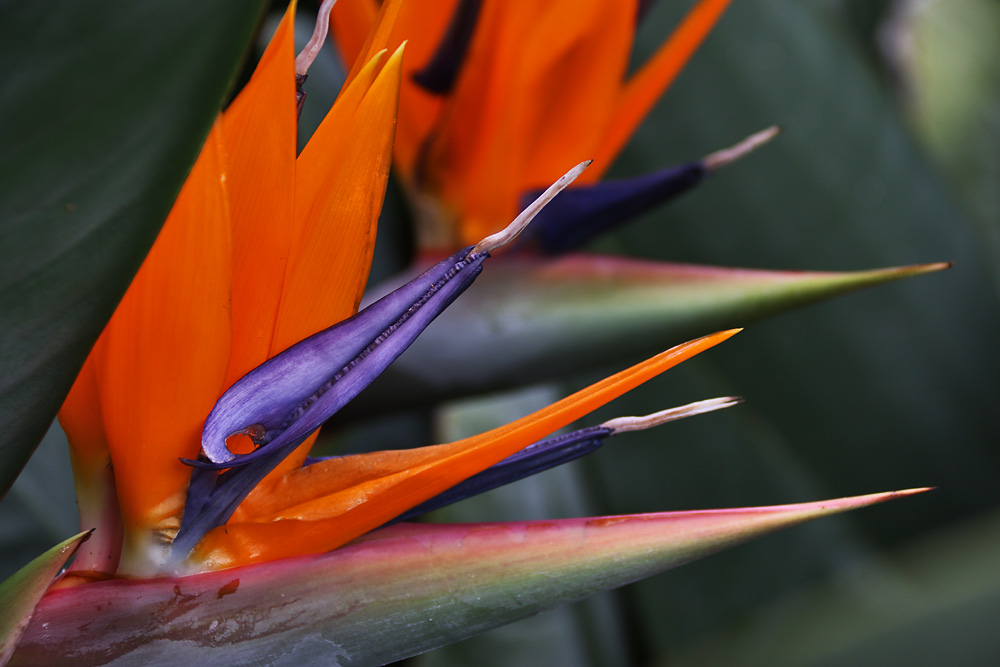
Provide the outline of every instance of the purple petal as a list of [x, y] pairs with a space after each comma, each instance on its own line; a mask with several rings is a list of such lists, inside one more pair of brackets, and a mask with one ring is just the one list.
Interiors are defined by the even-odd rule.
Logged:
[[[580, 246], [597, 236], [693, 188], [709, 173], [702, 161], [695, 161], [631, 179], [603, 181], [591, 185], [569, 188], [564, 191], [542, 210], [522, 236], [522, 245], [535, 246], [545, 253], [556, 254]], [[527, 193], [523, 199], [531, 200], [536, 193]]]
[[[195, 466], [217, 470], [242, 465], [265, 457], [294, 441], [306, 437], [363, 389], [412, 343], [422, 330], [473, 282], [488, 254], [469, 255], [467, 248], [444, 260], [410, 282], [349, 319], [299, 342], [255, 369], [238, 381], [220, 398], [207, 419], [202, 438], [203, 452], [212, 463], [192, 462]], [[225, 439], [239, 433], [246, 433], [262, 446], [250, 454], [238, 456], [228, 450]]]
[[192, 472], [184, 512], [179, 530], [172, 543], [170, 561], [176, 564], [185, 558], [208, 531], [227, 522], [233, 512], [254, 487], [300, 444], [304, 438], [289, 443], [271, 455], [225, 472], [197, 467]]
[[482, 3], [481, 0], [461, 0], [452, 17], [447, 29], [432, 58], [422, 69], [413, 75], [413, 81], [429, 92], [440, 95], [449, 93], [453, 87], [463, 64], [474, 34]]
[[[207, 419], [202, 436], [203, 455], [196, 461], [180, 459], [194, 468], [181, 526], [173, 544], [172, 563], [182, 560], [208, 530], [224, 523], [251, 489], [315, 430], [365, 388], [414, 341], [425, 328], [475, 281], [491, 251], [511, 243], [549, 201], [576, 179], [591, 162], [587, 160], [573, 167], [520, 213], [508, 227], [451, 256], [351, 318], [302, 341], [275, 356], [240, 379], [219, 400]], [[250, 454], [236, 455], [227, 448], [226, 438], [246, 433], [259, 448]]]
[[389, 523], [397, 523], [547, 470], [579, 458], [598, 449], [608, 437], [622, 432], [643, 430], [673, 421], [730, 407], [742, 402], [742, 398], [730, 396], [700, 401], [642, 416], [619, 417], [595, 426], [539, 441], [529, 446], [474, 476], [402, 514]]
[[613, 434], [613, 430], [603, 426], [594, 426], [537, 442], [446, 491], [411, 509], [393, 520], [390, 524], [406, 521], [418, 516], [533, 475], [582, 457], [598, 449], [606, 438]]

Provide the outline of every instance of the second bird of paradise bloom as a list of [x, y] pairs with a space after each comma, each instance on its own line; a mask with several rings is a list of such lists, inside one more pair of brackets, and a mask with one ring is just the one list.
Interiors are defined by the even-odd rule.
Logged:
[[[610, 435], [732, 405], [736, 399], [715, 399], [641, 418], [625, 418], [545, 440], [548, 435], [674, 365], [734, 335], [734, 329], [682, 344], [504, 427], [450, 444], [316, 460], [307, 458], [317, 427], [393, 360], [429, 322], [474, 281], [492, 251], [509, 242], [551, 198], [583, 171], [585, 164], [572, 169], [505, 230], [457, 252], [388, 297], [357, 313], [369, 266], [376, 224], [387, 179], [403, 64], [403, 49], [385, 50], [398, 2], [386, 2], [332, 110], [300, 155], [295, 154], [297, 116], [291, 6], [247, 86], [217, 121], [155, 244], [88, 359], [59, 415], [70, 441], [83, 529], [97, 529], [43, 609], [73, 606], [107, 580], [180, 575], [150, 583], [171, 597], [182, 596], [180, 581], [192, 587], [217, 585], [197, 574], [261, 564], [334, 551], [360, 536], [400, 536], [399, 527], [381, 527], [592, 451]], [[762, 531], [891, 497], [885, 494], [814, 505], [651, 515], [564, 524], [576, 550], [579, 531], [632, 529], [637, 554], [649, 553], [646, 540], [666, 541], [676, 529], [679, 547], [667, 561], [672, 565]], [[47, 619], [28, 628], [28, 652], [45, 649], [53, 624]], [[611, 553], [632, 548], [618, 537], [598, 548]], [[219, 589], [218, 601], [237, 590], [239, 578]], [[560, 528], [560, 521], [535, 525], [534, 534]], [[443, 526], [431, 539], [448, 540], [453, 533]], [[667, 532], [649, 538], [646, 526]], [[157, 633], [172, 631], [153, 619]]]
[[[606, 227], [624, 220], [691, 187], [711, 171], [774, 135], [774, 128], [754, 136], [734, 153], [721, 152], [708, 159], [609, 185], [599, 185], [600, 178], [727, 9], [730, 0], [699, 0], [669, 39], [633, 73], [628, 73], [637, 31], [652, 3], [644, 0], [551, 0], [543, 3], [500, 0], [447, 0], [403, 4], [388, 42], [391, 46], [409, 40], [403, 70], [400, 114], [394, 162], [416, 210], [421, 249], [436, 252], [469, 244], [503, 227], [531, 194], [559, 177], [566, 165], [593, 158], [594, 164], [570, 190], [588, 211], [573, 210], [574, 196], [561, 198], [533, 231], [545, 250], [560, 250], [583, 242]], [[349, 63], [357, 56], [378, 9], [378, 0], [343, 0], [334, 6], [331, 21], [341, 51]], [[553, 216], [573, 218], [560, 224], [550, 243], [545, 227]]]

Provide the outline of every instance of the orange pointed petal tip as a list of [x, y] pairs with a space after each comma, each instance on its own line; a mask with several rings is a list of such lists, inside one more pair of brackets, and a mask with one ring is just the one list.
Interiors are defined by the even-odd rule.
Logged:
[[[597, 152], [602, 172], [607, 169], [658, 100], [670, 86], [709, 34], [732, 0], [699, 0], [670, 37], [625, 85], [608, 126], [609, 131]], [[589, 174], [590, 179], [599, 179], [600, 173]]]
[[[389, 46], [389, 35], [393, 28], [402, 0], [388, 0], [382, 7], [366, 42], [359, 54], [345, 82], [345, 87], [356, 78], [361, 68], [376, 54], [387, 51]], [[295, 72], [298, 77], [305, 77], [326, 40], [329, 30], [332, 10], [337, 0], [323, 0], [318, 12], [313, 34], [295, 60]]]
[[390, 48], [391, 35], [402, 5], [402, 0], [388, 0], [383, 2], [366, 41], [362, 47], [344, 83], [345, 88], [354, 80], [363, 64], [369, 60], [374, 53]]

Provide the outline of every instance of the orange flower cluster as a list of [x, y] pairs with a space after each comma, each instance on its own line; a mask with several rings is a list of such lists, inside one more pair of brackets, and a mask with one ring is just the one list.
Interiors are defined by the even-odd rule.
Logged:
[[[640, 13], [640, 0], [550, 0], [544, 3], [514, 0], [482, 0], [473, 34], [454, 84], [446, 94], [430, 92], [413, 78], [432, 61], [461, 0], [405, 3], [387, 42], [391, 46], [407, 40], [407, 57], [404, 62], [395, 164], [422, 211], [419, 221], [423, 247], [440, 250], [467, 245], [503, 227], [517, 212], [522, 194], [548, 186], [571, 165], [592, 158], [595, 164], [578, 181], [586, 184], [599, 179], [711, 30], [728, 5], [730, 0], [700, 0], [672, 35], [635, 73], [627, 75]], [[376, 16], [376, 0], [337, 3], [331, 21], [347, 63], [355, 59]]]

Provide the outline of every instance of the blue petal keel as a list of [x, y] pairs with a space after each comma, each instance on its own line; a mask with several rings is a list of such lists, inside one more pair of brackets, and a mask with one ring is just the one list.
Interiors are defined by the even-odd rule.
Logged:
[[[414, 341], [421, 331], [475, 280], [488, 253], [469, 255], [469, 249], [464, 249], [349, 319], [299, 342], [255, 369], [234, 384], [219, 400], [207, 419], [202, 436], [203, 452], [210, 462], [190, 462], [199, 467], [219, 470], [259, 460], [282, 448], [290, 442], [307, 436], [362, 390]], [[253, 453], [237, 456], [228, 450], [225, 439], [239, 433], [249, 434], [259, 446]]]
[[[535, 247], [545, 253], [554, 254], [570, 250], [584, 244], [599, 235], [689, 190], [702, 181], [709, 171], [701, 160], [684, 164], [635, 178], [599, 182], [592, 185], [569, 188], [564, 191], [542, 210], [522, 236], [521, 245]], [[523, 199], [532, 199], [535, 193], [527, 193]]]
[[451, 91], [460, 72], [473, 37], [482, 4], [482, 0], [461, 0], [452, 17], [447, 29], [430, 61], [420, 70], [412, 75], [413, 81], [430, 93], [444, 95]]
[[620, 433], [651, 428], [669, 422], [733, 406], [741, 402], [740, 398], [731, 396], [700, 401], [639, 417], [622, 417], [610, 420], [601, 424], [537, 442], [446, 491], [411, 509], [389, 523], [394, 523], [411, 519], [422, 514], [516, 481], [589, 454], [599, 448], [608, 437]]
[[411, 509], [393, 520], [390, 524], [409, 520], [426, 513], [544, 471], [571, 461], [593, 452], [601, 446], [606, 438], [613, 434], [613, 430], [602, 426], [595, 426], [537, 442], [446, 491]]

